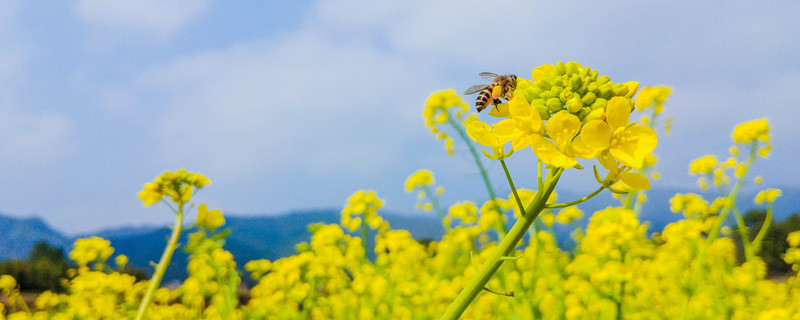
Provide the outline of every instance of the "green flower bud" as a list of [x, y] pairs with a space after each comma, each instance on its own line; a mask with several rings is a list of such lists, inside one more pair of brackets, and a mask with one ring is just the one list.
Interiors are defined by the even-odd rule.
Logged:
[[572, 113], [576, 113], [582, 110], [583, 106], [583, 103], [579, 96], [574, 96], [566, 102], [566, 107], [568, 111]]
[[564, 78], [563, 76], [559, 76], [555, 78], [553, 82], [553, 87], [565, 87], [565, 83]]
[[603, 84], [598, 87], [597, 96], [601, 98], [608, 99], [609, 99], [614, 96], [614, 94], [613, 87], [608, 83], [604, 84]]
[[570, 87], [574, 89], [578, 89], [581, 87], [583, 80], [579, 75], [575, 74], [570, 79]]
[[591, 70], [589, 67], [583, 67], [579, 73], [579, 77], [584, 78], [585, 78], [590, 74]]
[[548, 99], [546, 105], [549, 111], [552, 113], [559, 111], [562, 107], [562, 104], [559, 98], [550, 98], [552, 99]]
[[628, 93], [629, 89], [630, 88], [626, 85], [622, 83], [618, 83], [613, 86], [613, 91], [615, 96], [624, 96]]
[[554, 86], [549, 90], [554, 93], [554, 97], [559, 97], [561, 93], [564, 89], [563, 87], [559, 86]]
[[553, 92], [549, 90], [548, 91], [544, 91], [540, 94], [540, 98], [544, 100], [550, 99], [556, 97], [556, 94]]
[[581, 69], [580, 64], [579, 64], [576, 62], [568, 62], [566, 65], [566, 70], [567, 74], [574, 74], [578, 73]]
[[534, 103], [533, 106], [535, 109], [539, 114], [542, 120], [546, 120], [550, 118], [550, 113], [543, 100], [541, 103]]
[[596, 81], [598, 77], [599, 73], [599, 72], [595, 70], [591, 70], [593, 71], [590, 71], [589, 75], [591, 78], [591, 79]]
[[563, 62], [559, 61], [555, 66], [554, 71], [556, 75], [562, 75], [566, 73], [566, 66]]
[[602, 85], [609, 82], [610, 81], [610, 77], [608, 75], [605, 75], [598, 77], [596, 81], [599, 84], [597, 85]]
[[588, 92], [584, 94], [582, 98], [582, 101], [584, 105], [591, 105], [595, 100], [596, 96], [595, 94], [591, 92]]
[[588, 116], [591, 111], [591, 109], [587, 107], [582, 107], [584, 108], [581, 108], [579, 113], [578, 114], [579, 119], [583, 120], [584, 119]]
[[560, 99], [562, 103], [566, 103], [568, 101], [573, 98], [574, 94], [571, 89], [572, 88], [566, 88], [566, 89], [562, 91], [559, 95], [559, 99]]
[[592, 92], [593, 93], [597, 92], [599, 85], [595, 82], [590, 82], [587, 86], [587, 88], [588, 92]]
[[607, 104], [607, 100], [602, 98], [597, 98], [591, 105], [591, 107], [590, 107], [592, 111], [595, 110], [602, 108], [605, 108]]

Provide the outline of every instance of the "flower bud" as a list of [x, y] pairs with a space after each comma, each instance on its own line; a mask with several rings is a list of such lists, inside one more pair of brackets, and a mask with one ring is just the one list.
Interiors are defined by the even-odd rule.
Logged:
[[560, 99], [556, 98], [552, 98], [547, 100], [547, 104], [546, 105], [548, 109], [551, 113], [554, 113], [560, 110], [561, 110], [562, 106]]
[[567, 101], [566, 106], [567, 110], [572, 113], [576, 113], [582, 110], [583, 106], [583, 102], [578, 96], [574, 96], [576, 97], [573, 97]]

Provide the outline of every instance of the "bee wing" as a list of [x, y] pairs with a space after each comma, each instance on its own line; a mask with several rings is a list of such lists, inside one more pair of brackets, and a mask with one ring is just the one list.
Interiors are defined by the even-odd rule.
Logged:
[[488, 72], [482, 72], [478, 74], [484, 79], [488, 81], [493, 81], [500, 76], [494, 73]]
[[484, 85], [475, 85], [468, 88], [464, 93], [464, 95], [468, 95], [476, 93], [482, 90], [488, 86], [489, 85], [482, 84]]

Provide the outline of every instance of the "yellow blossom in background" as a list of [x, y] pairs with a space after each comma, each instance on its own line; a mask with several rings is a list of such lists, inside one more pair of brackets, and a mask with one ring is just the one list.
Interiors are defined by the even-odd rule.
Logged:
[[689, 170], [690, 174], [707, 174], [711, 172], [715, 168], [717, 164], [717, 160], [715, 156], [711, 155], [706, 155], [694, 160], [690, 163]]
[[755, 120], [737, 125], [732, 134], [732, 139], [737, 143], [747, 144], [756, 141], [756, 140], [767, 143], [770, 139], [769, 134], [769, 126], [766, 119]]
[[582, 219], [583, 213], [578, 207], [572, 206], [563, 209], [559, 211], [558, 215], [556, 217], [556, 221], [562, 224], [568, 224], [575, 220]]
[[548, 227], [552, 227], [556, 219], [555, 214], [548, 210], [543, 212], [539, 215], [539, 218], [544, 225]]
[[[468, 105], [464, 103], [460, 97], [456, 95], [453, 89], [434, 93], [427, 99], [423, 115], [425, 120], [425, 124], [438, 139], [444, 141], [448, 154], [453, 154], [453, 140], [448, 134], [437, 127], [450, 121], [454, 121], [460, 123], [468, 122], [470, 118], [465, 116], [468, 109]], [[454, 117], [457, 119], [450, 119]]]
[[761, 191], [755, 196], [754, 201], [755, 204], [769, 203], [770, 204], [774, 202], [777, 197], [781, 195], [781, 190], [779, 189], [773, 189], [772, 188]]
[[448, 211], [448, 216], [460, 219], [462, 224], [467, 224], [475, 222], [478, 220], [477, 213], [478, 209], [476, 205], [469, 201], [464, 201], [455, 204], [450, 207]]
[[651, 107], [652, 105], [655, 114], [660, 114], [663, 110], [663, 105], [666, 100], [671, 92], [671, 88], [661, 86], [663, 87], [647, 87], [642, 89], [638, 94], [636, 101], [636, 110], [643, 110]]
[[197, 219], [196, 224], [202, 226], [212, 229], [215, 229], [221, 226], [225, 223], [224, 217], [220, 209], [216, 209], [209, 211], [206, 204], [201, 204], [198, 208], [198, 215]]
[[433, 173], [429, 170], [425, 169], [422, 169], [417, 171], [408, 177], [405, 184], [405, 189], [407, 193], [415, 189], [420, 187], [433, 185], [434, 181], [433, 177]]
[[101, 263], [108, 259], [113, 253], [114, 249], [111, 245], [110, 241], [97, 237], [91, 237], [89, 238], [84, 238], [76, 240], [74, 244], [74, 249], [69, 254], [70, 258], [76, 262], [80, 266], [85, 266], [91, 262], [99, 262]]
[[[377, 197], [374, 191], [370, 190], [359, 190], [347, 199], [347, 203], [341, 212], [342, 216], [341, 220], [341, 224], [347, 227], [350, 231], [354, 231], [359, 228], [363, 217], [363, 221], [368, 224], [371, 228], [376, 229], [381, 226], [382, 219], [377, 212], [383, 205], [383, 201]], [[354, 218], [353, 216], [359, 216]]]
[[212, 182], [201, 174], [188, 172], [184, 169], [180, 169], [174, 172], [165, 172], [155, 179], [154, 183], [147, 183], [138, 195], [140, 200], [144, 201], [144, 206], [149, 206], [156, 202], [160, 201], [165, 196], [170, 196], [173, 202], [178, 203], [186, 203], [191, 199], [194, 189], [199, 189]]

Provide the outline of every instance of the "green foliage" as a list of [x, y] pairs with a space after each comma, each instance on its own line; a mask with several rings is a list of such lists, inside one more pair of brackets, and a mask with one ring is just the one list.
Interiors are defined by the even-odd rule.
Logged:
[[[768, 228], [761, 244], [761, 248], [758, 255], [767, 265], [767, 271], [770, 276], [775, 276], [785, 274], [792, 271], [791, 266], [784, 261], [783, 255], [789, 247], [786, 240], [789, 233], [800, 230], [800, 214], [793, 213], [781, 221], [772, 221]], [[767, 217], [766, 211], [762, 210], [749, 210], [743, 218], [749, 230], [750, 240], [752, 241], [755, 236], [761, 229]], [[737, 256], [742, 262], [744, 255], [741, 240], [739, 233], [734, 233], [734, 237], [737, 245]]]
[[21, 260], [17, 259], [0, 262], [0, 274], [7, 274], [15, 277], [22, 291], [31, 291], [38, 292], [49, 290], [56, 292], [64, 292], [65, 288], [62, 283], [61, 279], [66, 277], [66, 271], [73, 266], [68, 261], [63, 251], [63, 248], [50, 246], [46, 241], [40, 241], [35, 244], [28, 256], [27, 260]]

